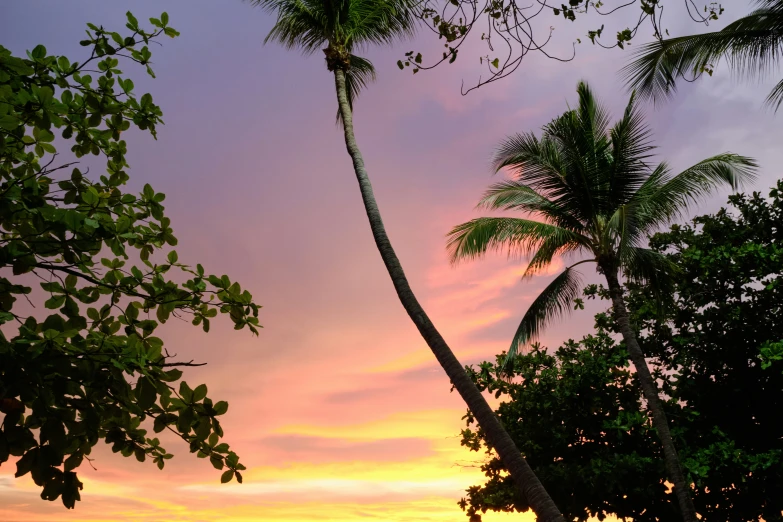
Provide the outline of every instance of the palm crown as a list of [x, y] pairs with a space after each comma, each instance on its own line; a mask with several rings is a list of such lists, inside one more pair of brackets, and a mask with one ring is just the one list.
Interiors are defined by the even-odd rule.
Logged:
[[372, 45], [390, 44], [398, 40], [410, 37], [414, 34], [417, 21], [416, 14], [416, 2], [412, 0], [251, 0], [253, 4], [261, 7], [277, 16], [277, 21], [265, 39], [265, 43], [271, 41], [279, 43], [289, 49], [299, 49], [306, 54], [314, 54], [321, 48], [325, 53], [329, 70], [340, 68], [345, 71], [348, 101], [352, 109], [353, 101], [363, 87], [375, 78], [375, 68], [369, 60], [355, 55], [354, 51]]
[[579, 105], [546, 125], [540, 139], [531, 133], [512, 136], [502, 143], [494, 158], [494, 169], [511, 168], [513, 179], [492, 185], [480, 200], [479, 208], [518, 211], [540, 219], [501, 217], [478, 218], [456, 227], [449, 233], [448, 245], [453, 262], [480, 256], [493, 249], [530, 258], [523, 279], [542, 271], [559, 255], [585, 253], [591, 256], [566, 268], [533, 302], [516, 332], [509, 354], [513, 356], [520, 347], [534, 339], [549, 320], [568, 311], [581, 288], [580, 277], [573, 267], [584, 262], [596, 262], [601, 272], [623, 273], [626, 278], [653, 284], [662, 289], [667, 277], [675, 268], [661, 255], [643, 246], [648, 234], [684, 212], [689, 205], [723, 185], [736, 188], [755, 176], [756, 164], [749, 158], [727, 153], [708, 158], [675, 175], [666, 163], [652, 164], [651, 134], [632, 96], [621, 119], [610, 129], [608, 115], [584, 82], [578, 85]]
[[[726, 57], [733, 68], [741, 75], [759, 76], [773, 67], [783, 51], [783, 0], [755, 0], [756, 10], [728, 25], [720, 31], [668, 39], [646, 45], [639, 49], [636, 60], [625, 67], [624, 72], [630, 86], [637, 89], [640, 94], [654, 98], [664, 97], [674, 92], [676, 77], [688, 74], [698, 75], [717, 63], [722, 57]], [[767, 102], [777, 109], [783, 101], [783, 79], [768, 94]]]

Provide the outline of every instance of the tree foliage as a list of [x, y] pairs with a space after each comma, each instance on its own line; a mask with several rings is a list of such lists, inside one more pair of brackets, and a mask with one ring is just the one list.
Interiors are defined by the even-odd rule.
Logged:
[[[694, 486], [693, 500], [703, 521], [781, 521], [783, 478], [783, 428], [778, 418], [783, 405], [783, 358], [779, 357], [783, 339], [783, 180], [764, 199], [759, 194], [730, 196], [733, 210], [695, 218], [689, 226], [673, 226], [670, 231], [652, 236], [651, 247], [682, 267], [671, 299], [661, 311], [659, 298], [643, 285], [630, 285], [628, 301], [642, 345], [666, 398], [665, 406], [685, 469]], [[515, 359], [510, 376], [499, 377], [505, 355], [470, 370], [478, 386], [504, 399], [496, 411], [569, 521], [610, 514], [643, 522], [659, 522], [676, 519], [675, 500], [665, 485], [661, 449], [643, 405], [637, 379], [629, 371], [622, 346], [613, 340], [615, 322], [609, 312], [596, 315], [596, 333], [576, 342], [570, 340], [552, 354], [538, 346]], [[460, 505], [475, 518], [487, 510], [513, 511], [519, 501], [499, 460], [490, 451], [482, 467], [487, 481], [470, 488]], [[461, 444], [475, 451], [487, 448], [469, 413]], [[586, 298], [608, 297], [606, 290], [592, 285], [585, 290]]]
[[[130, 12], [124, 35], [89, 23], [88, 37], [80, 43], [92, 51], [81, 63], [50, 54], [40, 44], [22, 59], [0, 46], [0, 380], [0, 464], [15, 456], [17, 478], [29, 473], [46, 501], [61, 498], [66, 507], [73, 508], [82, 488], [76, 472], [100, 439], [111, 445], [113, 451], [142, 462], [150, 458], [160, 469], [172, 456], [149, 431], [171, 430], [189, 444], [190, 451], [210, 460], [215, 468], [224, 470], [222, 482], [241, 477], [242, 464], [224, 441], [219, 417], [227, 412], [228, 403], [207, 398], [207, 385], [188, 386], [177, 366], [190, 364], [173, 361], [154, 331], [162, 323], [187, 316], [206, 332], [217, 313], [228, 314], [237, 329], [247, 328], [257, 335], [259, 309], [249, 292], [225, 276], [208, 275], [200, 264], [194, 267], [181, 263], [172, 247], [178, 244], [162, 205], [165, 196], [146, 184], [138, 196], [121, 190], [129, 180], [126, 143], [121, 136], [133, 126], [155, 135], [162, 114], [149, 93], [136, 98], [133, 81], [119, 69], [121, 60], [142, 65], [152, 77], [150, 44], [163, 35], [176, 37], [179, 33], [168, 25], [168, 14], [150, 20], [152, 30], [145, 30]], [[93, 179], [78, 166], [79, 158], [92, 155], [105, 159], [105, 173]], [[61, 161], [57, 149], [69, 145], [73, 161]]]

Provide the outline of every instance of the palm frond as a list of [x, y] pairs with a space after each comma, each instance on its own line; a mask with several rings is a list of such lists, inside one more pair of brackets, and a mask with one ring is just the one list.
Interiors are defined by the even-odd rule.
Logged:
[[604, 233], [604, 243], [615, 247], [619, 252], [630, 246], [636, 246], [638, 241], [642, 235], [639, 232], [638, 220], [636, 215], [632, 211], [630, 205], [625, 204], [619, 206], [607, 221]]
[[758, 166], [754, 159], [731, 153], [724, 153], [706, 159], [671, 177], [665, 164], [660, 165], [629, 202], [629, 211], [633, 213], [639, 233], [650, 231], [654, 228], [663, 225], [680, 216], [692, 205], [724, 186], [735, 190], [756, 179]]
[[577, 242], [566, 236], [557, 235], [547, 239], [541, 242], [535, 253], [531, 258], [522, 276], [522, 280], [528, 279], [542, 272], [549, 267], [556, 256], [563, 255], [582, 250], [585, 250], [584, 242]]
[[478, 203], [477, 208], [493, 210], [516, 210], [527, 214], [540, 215], [556, 225], [581, 234], [585, 227], [567, 211], [559, 201], [553, 201], [538, 193], [531, 187], [521, 182], [513, 180], [507, 180], [490, 185], [489, 189], [485, 192]]
[[637, 90], [641, 95], [655, 100], [666, 98], [675, 92], [677, 78], [687, 74], [698, 75], [709, 65], [716, 65], [723, 56], [728, 59], [731, 66], [741, 74], [762, 74], [777, 62], [783, 49], [783, 10], [777, 1], [759, 2], [761, 8], [715, 32], [667, 39], [642, 46], [635, 54], [636, 59], [627, 65], [622, 72], [628, 86]]
[[762, 7], [741, 18], [724, 28], [720, 33], [733, 33], [734, 37], [727, 49], [727, 57], [732, 67], [739, 73], [743, 75], [763, 76], [765, 72], [774, 67], [779, 60], [783, 51], [783, 10], [778, 3], [777, 7], [772, 9]]
[[275, 25], [267, 36], [264, 42], [275, 41], [289, 48], [301, 48], [304, 53], [313, 53], [326, 43], [332, 44], [350, 51], [374, 44], [388, 44], [395, 41], [412, 37], [415, 33], [419, 19], [416, 15], [420, 10], [420, 3], [413, 0], [250, 0], [251, 4], [258, 6], [269, 12], [277, 15], [277, 20]]
[[288, 49], [300, 48], [304, 54], [311, 54], [317, 51], [328, 41], [330, 34], [328, 15], [323, 2], [312, 0], [251, 0], [251, 4], [260, 7], [266, 11], [277, 16], [276, 23], [265, 38], [263, 43], [276, 42]]
[[592, 90], [587, 83], [583, 81], [579, 81], [577, 87], [577, 93], [579, 98], [578, 113], [582, 128], [589, 130], [594, 138], [598, 139], [606, 136], [609, 124], [610, 118], [609, 114], [605, 107], [601, 105]]
[[[365, 88], [368, 84], [376, 79], [376, 74], [374, 66], [369, 60], [352, 54], [349, 59], [350, 67], [345, 72], [346, 93], [349, 107], [353, 110], [353, 103], [361, 90]], [[338, 125], [342, 120], [342, 116], [338, 107], [336, 119]]]
[[768, 96], [765, 102], [776, 111], [780, 108], [780, 106], [783, 102], [783, 80], [781, 80], [773, 89]]
[[582, 289], [582, 284], [579, 272], [569, 267], [554, 279], [539, 295], [531, 304], [523, 317], [519, 326], [516, 331], [504, 364], [507, 365], [516, 355], [523, 346], [535, 340], [543, 328], [554, 319], [566, 315], [571, 309], [574, 300]]
[[582, 244], [586, 241], [583, 236], [565, 229], [549, 224], [525, 219], [497, 217], [499, 218], [478, 218], [454, 227], [448, 234], [447, 248], [450, 253], [451, 262], [456, 263], [465, 259], [475, 259], [485, 254], [488, 250], [507, 251], [509, 256], [528, 256], [541, 246], [545, 241], [553, 241], [559, 244], [564, 245], [570, 242]]
[[507, 167], [516, 181], [523, 183], [544, 197], [553, 201], [577, 219], [585, 223], [591, 216], [584, 212], [582, 198], [566, 178], [569, 166], [563, 160], [558, 144], [546, 134], [540, 140], [532, 133], [512, 135], [504, 140], [495, 152], [492, 163], [493, 168], [497, 171]]
[[650, 168], [648, 161], [655, 146], [651, 144], [651, 131], [645, 123], [643, 113], [638, 109], [635, 94], [632, 94], [622, 118], [610, 130], [612, 160], [610, 168], [605, 172], [608, 177], [609, 193], [605, 210], [611, 211], [626, 203], [643, 184], [650, 175]]
[[355, 46], [363, 47], [370, 44], [379, 45], [391, 44], [396, 41], [414, 37], [419, 19], [417, 15], [421, 7], [421, 3], [414, 0], [342, 0], [348, 4], [346, 30], [346, 47], [351, 49]]
[[593, 216], [600, 212], [604, 206], [608, 190], [605, 174], [610, 167], [611, 157], [608, 136], [609, 115], [605, 108], [598, 102], [590, 88], [584, 82], [580, 82], [577, 88], [579, 103], [577, 109], [569, 111], [555, 119], [544, 127], [545, 138], [555, 143], [565, 175], [565, 179], [581, 209], [582, 216]]

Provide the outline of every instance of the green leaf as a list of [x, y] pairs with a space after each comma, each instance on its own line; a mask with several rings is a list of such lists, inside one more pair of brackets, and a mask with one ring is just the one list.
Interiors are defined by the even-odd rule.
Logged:
[[42, 45], [37, 45], [33, 50], [31, 54], [33, 59], [38, 60], [43, 59], [46, 55], [46, 48]]
[[22, 457], [18, 460], [16, 464], [17, 468], [15, 475], [18, 478], [23, 476], [31, 471], [34, 465], [36, 465], [38, 460], [39, 450], [38, 448], [33, 448], [22, 455]]
[[221, 483], [226, 483], [230, 482], [234, 475], [234, 471], [230, 469], [222, 473], [221, 478]]
[[218, 401], [213, 407], [216, 413], [216, 415], [222, 415], [226, 413], [228, 409], [229, 404], [225, 401]]
[[229, 452], [228, 456], [226, 458], [226, 463], [229, 467], [234, 468], [236, 468], [238, 464], [238, 458], [237, 454], [233, 452]]
[[173, 382], [179, 380], [182, 376], [182, 371], [176, 368], [170, 370], [161, 375], [162, 380], [169, 382]]
[[193, 402], [193, 390], [189, 387], [185, 381], [181, 381], [179, 389], [179, 393], [185, 402], [189, 403]]
[[65, 278], [65, 286], [70, 289], [75, 288], [75, 287], [77, 283], [77, 276], [76, 276], [72, 274], [68, 274]]
[[0, 117], [0, 128], [6, 130], [11, 131], [15, 129], [20, 126], [20, 121], [17, 116], [13, 115], [5, 115]]
[[157, 392], [154, 383], [144, 376], [138, 380], [135, 392], [138, 406], [143, 410], [147, 410], [154, 404], [157, 399]]
[[192, 398], [192, 402], [195, 403], [202, 401], [206, 397], [207, 393], [207, 388], [206, 384], [202, 384], [197, 386], [193, 392]]
[[66, 297], [65, 295], [54, 295], [43, 304], [48, 309], [56, 309], [62, 307], [65, 301]]
[[64, 462], [64, 471], [72, 471], [80, 466], [83, 459], [83, 453], [77, 452], [70, 455]]
[[126, 15], [128, 22], [132, 29], [137, 29], [138, 27], [138, 21], [133, 14], [129, 11], [126, 14]]
[[186, 410], [181, 411], [178, 417], [177, 422], [177, 428], [180, 433], [184, 434], [188, 434], [193, 423], [194, 417], [193, 410], [189, 408], [184, 409]]
[[214, 454], [210, 455], [210, 461], [214, 468], [219, 470], [223, 469], [224, 466], [223, 461], [220, 457]]

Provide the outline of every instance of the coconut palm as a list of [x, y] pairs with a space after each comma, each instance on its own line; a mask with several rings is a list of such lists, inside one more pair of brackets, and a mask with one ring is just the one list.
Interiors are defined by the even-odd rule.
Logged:
[[[711, 71], [721, 58], [727, 58], [731, 67], [742, 76], [758, 76], [775, 67], [783, 52], [783, 0], [755, 0], [756, 10], [728, 25], [719, 31], [662, 40], [642, 46], [637, 53], [638, 58], [625, 67], [623, 72], [630, 86], [636, 89], [642, 95], [657, 99], [670, 95], [676, 88], [676, 79], [688, 75], [697, 76], [706, 70]], [[767, 102], [777, 110], [783, 101], [783, 79], [768, 94]]]
[[666, 467], [685, 522], [696, 522], [696, 516], [658, 392], [639, 345], [624, 302], [620, 278], [645, 282], [664, 292], [666, 279], [676, 268], [663, 256], [643, 246], [647, 235], [685, 211], [689, 205], [722, 186], [736, 187], [754, 177], [756, 166], [752, 159], [728, 153], [708, 158], [675, 175], [665, 163], [652, 165], [650, 133], [632, 97], [622, 118], [610, 129], [608, 115], [584, 82], [578, 85], [579, 105], [546, 125], [540, 139], [531, 133], [512, 136], [502, 143], [494, 158], [494, 169], [510, 168], [513, 179], [492, 185], [478, 204], [484, 209], [519, 211], [537, 219], [509, 217], [483, 217], [457, 226], [449, 234], [448, 246], [453, 262], [480, 257], [490, 250], [498, 250], [530, 258], [523, 279], [542, 272], [559, 256], [588, 255], [568, 267], [549, 284], [533, 302], [525, 314], [515, 334], [509, 353], [510, 357], [533, 340], [551, 320], [568, 312], [582, 287], [576, 265], [595, 262], [598, 271], [606, 279], [616, 321], [641, 384], [646, 402], [662, 444]]
[[251, 2], [275, 14], [277, 21], [265, 41], [275, 41], [289, 48], [312, 54], [322, 49], [326, 57], [326, 67], [334, 76], [338, 105], [338, 120], [342, 122], [347, 151], [351, 158], [372, 233], [401, 303], [486, 434], [488, 439], [509, 470], [520, 492], [542, 522], [565, 520], [483, 397], [415, 297], [385, 230], [363, 159], [355, 138], [352, 116], [353, 104], [358, 93], [376, 75], [370, 61], [353, 54], [357, 49], [372, 44], [387, 44], [413, 34], [417, 19], [416, 0], [255, 0]]

